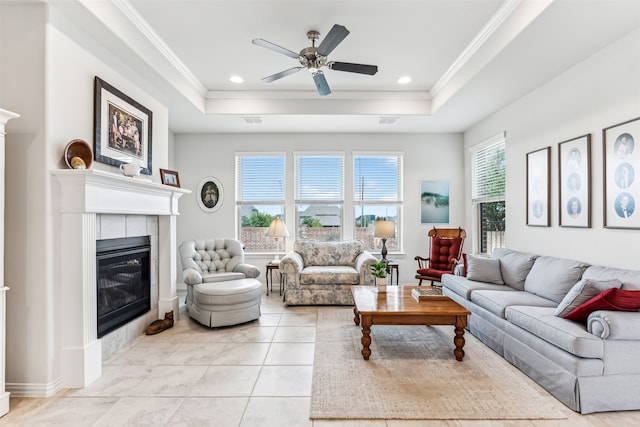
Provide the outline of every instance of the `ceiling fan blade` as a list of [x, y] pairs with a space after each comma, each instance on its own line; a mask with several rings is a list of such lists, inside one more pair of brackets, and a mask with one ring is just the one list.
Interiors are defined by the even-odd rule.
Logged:
[[261, 79], [261, 81], [265, 83], [269, 83], [287, 76], [295, 73], [299, 71], [305, 67], [293, 67], [295, 68], [288, 69], [272, 75]]
[[345, 27], [340, 25], [334, 24], [329, 33], [325, 36], [323, 40], [320, 44], [317, 49], [318, 53], [323, 56], [327, 56], [345, 39], [349, 32]]
[[292, 51], [270, 42], [260, 38], [252, 39], [252, 43], [266, 48], [295, 59], [299, 59], [299, 54]]
[[331, 69], [341, 71], [356, 73], [371, 75], [375, 75], [378, 71], [378, 67], [374, 65], [357, 64], [353, 63], [340, 62], [336, 62], [332, 61], [327, 65]]
[[324, 75], [321, 71], [317, 72], [313, 74], [313, 79], [314, 81], [319, 94], [322, 96], [325, 96], [331, 93], [331, 91]]

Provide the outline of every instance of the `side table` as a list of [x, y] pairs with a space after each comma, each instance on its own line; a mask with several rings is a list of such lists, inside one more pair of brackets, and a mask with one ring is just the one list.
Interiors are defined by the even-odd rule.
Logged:
[[280, 283], [279, 284], [279, 294], [282, 295], [283, 287], [283, 279], [282, 275], [279, 271], [279, 264], [274, 264], [270, 261], [266, 266], [266, 277], [267, 295], [269, 295], [269, 290], [273, 291], [272, 286], [273, 288], [273, 271], [275, 270]]

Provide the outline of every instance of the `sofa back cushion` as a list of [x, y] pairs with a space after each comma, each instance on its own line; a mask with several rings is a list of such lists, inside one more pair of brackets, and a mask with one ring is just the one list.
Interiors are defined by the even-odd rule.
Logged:
[[539, 256], [535, 261], [524, 283], [524, 290], [556, 302], [560, 303], [564, 297], [569, 291], [581, 278], [583, 273], [589, 265], [579, 261], [546, 256]]
[[303, 260], [305, 266], [336, 266], [341, 265], [355, 267], [356, 257], [364, 251], [364, 245], [359, 241], [328, 242], [305, 240], [296, 240], [294, 244], [294, 251], [300, 254]]
[[538, 256], [532, 254], [505, 248], [495, 248], [490, 257], [500, 260], [500, 266], [502, 279], [505, 284], [517, 290], [524, 290], [525, 281], [535, 261]]
[[622, 289], [627, 290], [640, 290], [640, 271], [600, 266], [590, 266], [583, 274], [583, 279], [604, 280], [617, 279], [622, 282]]
[[202, 239], [183, 242], [180, 247], [180, 252], [183, 269], [191, 268], [202, 274], [218, 272], [228, 272], [233, 271], [238, 264], [244, 262], [244, 256], [242, 243], [238, 240], [226, 238], [220, 239]]

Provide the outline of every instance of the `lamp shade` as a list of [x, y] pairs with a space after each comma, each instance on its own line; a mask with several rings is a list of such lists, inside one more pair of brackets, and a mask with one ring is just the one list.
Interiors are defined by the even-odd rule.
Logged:
[[377, 220], [375, 226], [374, 237], [383, 238], [395, 238], [395, 222], [388, 220]]
[[288, 237], [289, 235], [288, 230], [287, 232], [286, 226], [283, 220], [279, 218], [272, 219], [272, 221], [265, 235], [265, 236], [277, 238], [284, 237]]

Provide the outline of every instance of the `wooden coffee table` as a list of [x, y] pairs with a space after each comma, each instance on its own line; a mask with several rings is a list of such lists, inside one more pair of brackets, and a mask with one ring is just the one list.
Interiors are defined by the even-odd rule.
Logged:
[[371, 339], [370, 334], [372, 325], [453, 325], [455, 334], [453, 341], [455, 348], [453, 352], [458, 361], [462, 361], [464, 354], [464, 329], [467, 324], [467, 316], [472, 313], [446, 296], [418, 301], [411, 294], [411, 290], [416, 286], [409, 286], [387, 287], [387, 293], [378, 293], [373, 286], [352, 286], [351, 291], [355, 302], [354, 311], [354, 323], [362, 326], [362, 335], [361, 342], [363, 346], [362, 353], [364, 360], [369, 360]]

